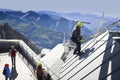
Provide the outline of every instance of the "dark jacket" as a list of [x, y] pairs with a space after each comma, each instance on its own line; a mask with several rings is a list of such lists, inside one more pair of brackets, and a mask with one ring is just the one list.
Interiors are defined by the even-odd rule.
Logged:
[[72, 32], [71, 40], [73, 41], [76, 40], [80, 40], [80, 30], [81, 29], [77, 28]]
[[43, 77], [43, 70], [41, 66], [38, 66], [37, 69], [36, 75], [39, 77]]

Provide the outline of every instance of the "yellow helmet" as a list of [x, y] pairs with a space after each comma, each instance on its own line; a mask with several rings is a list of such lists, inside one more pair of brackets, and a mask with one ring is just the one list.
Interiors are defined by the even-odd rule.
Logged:
[[77, 26], [80, 27], [82, 27], [83, 24], [80, 20], [78, 23], [77, 21]]
[[42, 65], [39, 61], [37, 65], [38, 66], [42, 66]]

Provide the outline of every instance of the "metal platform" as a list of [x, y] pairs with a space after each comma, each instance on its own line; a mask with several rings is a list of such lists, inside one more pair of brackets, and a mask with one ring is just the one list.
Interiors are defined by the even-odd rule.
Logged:
[[[18, 54], [20, 53], [17, 53], [16, 60], [16, 68], [14, 71], [11, 65], [12, 64], [11, 61], [11, 57], [7, 55], [9, 54], [7, 53], [0, 53], [0, 80], [5, 80], [5, 78], [3, 74], [2, 73], [4, 65], [4, 64], [8, 63], [9, 65], [9, 67], [11, 71], [11, 75], [12, 79], [17, 80], [36, 80], [36, 78], [27, 66], [19, 56]], [[12, 73], [13, 72], [15, 73]]]

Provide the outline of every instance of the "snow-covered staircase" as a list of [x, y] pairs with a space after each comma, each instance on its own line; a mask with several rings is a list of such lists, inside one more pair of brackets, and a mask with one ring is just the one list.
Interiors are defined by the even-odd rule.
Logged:
[[94, 39], [93, 39], [86, 43], [82, 46], [82, 49], [84, 53], [81, 57], [71, 54], [73, 53], [73, 49], [70, 51], [64, 64], [63, 65], [61, 70], [60, 71], [60, 80], [105, 80], [119, 80], [120, 78], [119, 76], [120, 72], [120, 63], [119, 65], [120, 59], [120, 45], [118, 41], [118, 40], [113, 39], [115, 36], [120, 37], [120, 35], [112, 35], [118, 32], [110, 32], [108, 31], [106, 32]]

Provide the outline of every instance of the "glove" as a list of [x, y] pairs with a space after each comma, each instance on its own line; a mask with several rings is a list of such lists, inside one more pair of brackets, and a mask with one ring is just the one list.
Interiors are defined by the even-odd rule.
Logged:
[[83, 38], [79, 41], [81, 42], [85, 42], [85, 40]]

